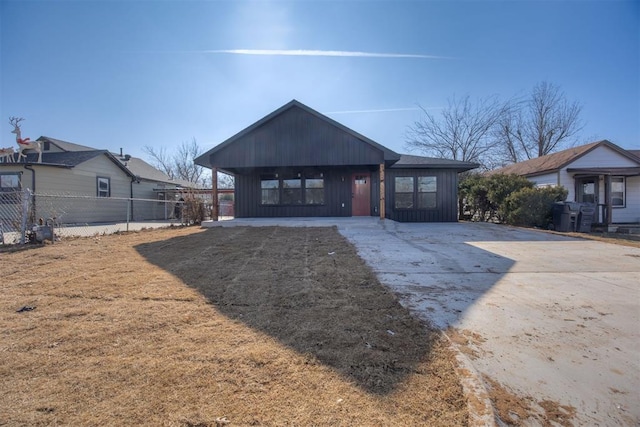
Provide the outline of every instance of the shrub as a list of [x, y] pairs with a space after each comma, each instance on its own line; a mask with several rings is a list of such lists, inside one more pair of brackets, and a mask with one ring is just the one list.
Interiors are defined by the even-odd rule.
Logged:
[[459, 203], [461, 218], [466, 219], [471, 219], [477, 221], [494, 221], [503, 222], [508, 211], [505, 202], [509, 195], [523, 188], [532, 188], [533, 184], [525, 178], [517, 175], [513, 175], [497, 174], [489, 176], [479, 175], [467, 175], [460, 181], [459, 188]]
[[489, 201], [494, 215], [498, 222], [505, 222], [510, 209], [507, 205], [507, 200], [509, 196], [523, 189], [530, 189], [534, 187], [533, 183], [524, 177], [513, 174], [496, 174], [488, 177], [487, 182], [487, 198]]
[[513, 225], [546, 228], [552, 223], [553, 206], [555, 202], [564, 201], [568, 195], [568, 191], [562, 187], [546, 187], [542, 188], [523, 188], [509, 195], [505, 200], [506, 222]]
[[202, 199], [191, 194], [190, 194], [185, 197], [183, 208], [183, 222], [188, 225], [192, 225], [193, 224], [198, 225], [202, 223], [205, 219], [206, 215], [205, 209], [205, 205]]

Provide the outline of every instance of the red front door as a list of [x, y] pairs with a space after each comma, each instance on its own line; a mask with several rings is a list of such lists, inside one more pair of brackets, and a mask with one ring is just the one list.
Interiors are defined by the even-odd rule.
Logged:
[[366, 173], [357, 173], [352, 175], [352, 192], [353, 196], [352, 203], [352, 216], [370, 216], [370, 174]]

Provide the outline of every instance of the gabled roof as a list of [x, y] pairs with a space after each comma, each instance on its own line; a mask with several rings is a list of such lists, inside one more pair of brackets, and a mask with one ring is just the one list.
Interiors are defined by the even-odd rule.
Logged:
[[72, 151], [85, 151], [96, 150], [95, 148], [77, 144], [45, 136], [42, 136], [37, 139], [43, 142], [47, 141], [52, 144], [55, 145], [62, 150], [67, 152]]
[[334, 127], [360, 141], [378, 150], [384, 154], [384, 160], [393, 162], [399, 160], [400, 155], [393, 151], [328, 117], [314, 110], [300, 102], [294, 99], [256, 122], [195, 159], [195, 163], [201, 166], [211, 167], [210, 161], [210, 157], [238, 141], [249, 135], [275, 118], [281, 116], [285, 113], [293, 109], [297, 108]]
[[119, 167], [123, 172], [133, 178], [134, 174], [121, 164], [111, 153], [106, 150], [98, 150], [92, 149], [85, 151], [55, 152], [52, 153], [48, 152], [42, 153], [42, 162], [38, 163], [38, 154], [33, 152], [25, 153], [27, 158], [19, 162], [15, 159], [16, 163], [2, 163], [6, 165], [29, 164], [33, 166], [44, 166], [68, 168], [72, 168], [92, 159], [103, 155]]
[[[45, 136], [40, 136], [37, 141], [48, 142], [56, 146], [64, 152], [43, 152], [42, 164], [51, 166], [70, 167], [74, 167], [101, 154], [107, 154], [110, 160], [116, 163], [118, 167], [125, 171], [129, 176], [163, 183], [167, 183], [184, 187], [198, 187], [192, 183], [182, 180], [172, 180], [168, 175], [152, 166], [143, 160], [135, 157], [128, 156], [124, 158], [116, 154], [106, 150], [102, 150]], [[37, 154], [31, 152], [27, 154], [27, 162], [32, 163], [37, 163]]]
[[197, 188], [200, 186], [185, 180], [175, 179], [171, 179], [168, 175], [149, 164], [143, 160], [135, 157], [126, 156], [124, 158], [114, 154], [114, 157], [135, 176], [146, 180], [159, 182], [162, 183], [168, 183], [182, 187]]
[[411, 155], [401, 154], [400, 159], [389, 168], [393, 169], [400, 168], [421, 168], [426, 167], [444, 169], [455, 169], [461, 172], [477, 168], [480, 164], [455, 160], [437, 158]]
[[488, 172], [488, 174], [514, 174], [524, 176], [532, 176], [557, 171], [565, 167], [581, 157], [601, 146], [605, 146], [615, 151], [624, 156], [637, 162], [640, 160], [630, 152], [606, 140], [603, 140], [580, 146], [574, 147], [551, 154], [513, 164], [497, 169]]
[[196, 164], [207, 167], [217, 167], [230, 173], [234, 173], [259, 167], [274, 168], [322, 166], [341, 166], [376, 165], [384, 162], [388, 168], [441, 169], [452, 169], [461, 172], [479, 167], [476, 163], [409, 155], [401, 155], [316, 111], [294, 99], [195, 159]]
[[154, 181], [165, 182], [171, 181], [171, 178], [166, 174], [138, 158], [133, 157], [123, 158], [114, 154], [114, 157], [126, 168], [133, 174], [141, 178]]

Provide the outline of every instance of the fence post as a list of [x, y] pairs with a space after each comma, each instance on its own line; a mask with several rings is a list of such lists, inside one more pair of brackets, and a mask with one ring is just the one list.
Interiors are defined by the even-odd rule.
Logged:
[[127, 233], [129, 230], [129, 225], [131, 213], [131, 205], [132, 201], [129, 197], [129, 199], [127, 199], [127, 213], [126, 228]]
[[25, 244], [27, 224], [29, 214], [31, 197], [31, 191], [28, 187], [23, 191], [22, 198], [22, 208], [21, 223], [21, 227], [20, 244]]

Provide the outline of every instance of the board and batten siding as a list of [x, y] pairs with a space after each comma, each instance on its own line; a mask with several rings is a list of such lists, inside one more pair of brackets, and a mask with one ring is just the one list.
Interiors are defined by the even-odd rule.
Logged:
[[384, 152], [377, 148], [323, 120], [299, 108], [293, 108], [270, 120], [211, 155], [210, 162], [223, 169], [231, 169], [257, 167], [280, 167], [374, 165], [384, 162]]
[[[397, 169], [389, 168], [385, 174], [385, 192], [386, 196], [385, 213], [386, 217], [393, 220], [401, 222], [457, 222], [458, 218], [458, 203], [457, 198], [458, 176], [457, 171], [444, 169]], [[437, 194], [436, 199], [437, 207], [433, 209], [395, 209], [395, 177], [406, 177], [408, 176], [415, 177], [422, 176], [435, 176], [437, 179]]]
[[271, 206], [261, 204], [261, 175], [274, 173], [274, 169], [262, 169], [248, 175], [235, 175], [235, 216], [239, 218], [264, 217], [336, 217], [351, 216], [351, 170], [344, 168], [328, 168], [316, 170], [323, 173], [324, 183], [324, 205], [293, 205]]

